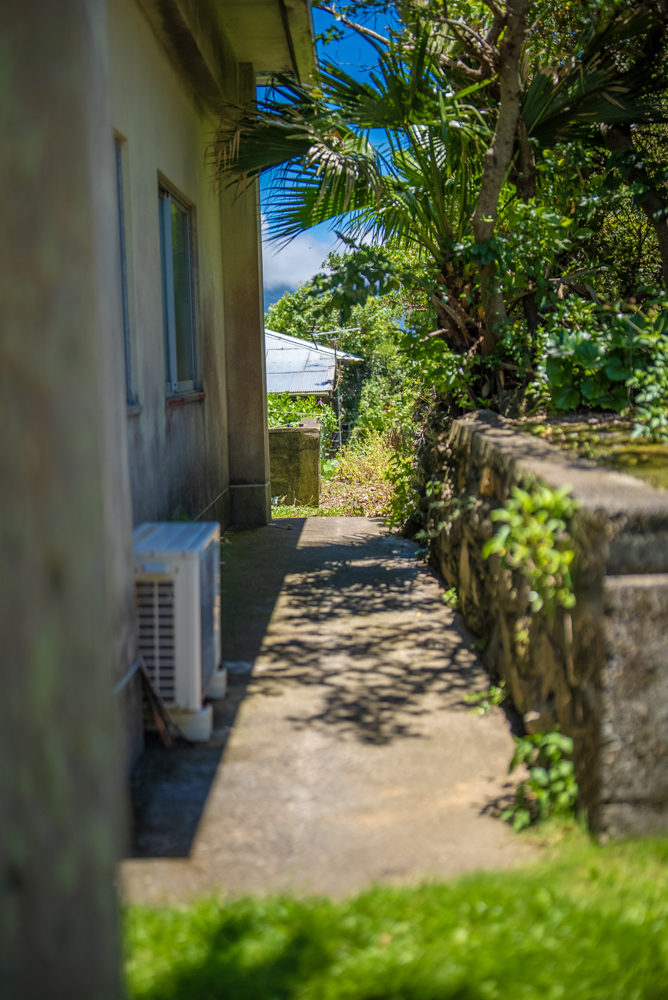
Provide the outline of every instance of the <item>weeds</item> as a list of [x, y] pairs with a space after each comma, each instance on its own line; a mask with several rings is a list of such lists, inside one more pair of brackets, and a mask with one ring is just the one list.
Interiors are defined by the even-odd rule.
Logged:
[[504, 682], [499, 686], [491, 685], [486, 691], [472, 693], [465, 696], [464, 701], [473, 706], [470, 710], [473, 714], [484, 715], [491, 711], [493, 708], [499, 706], [505, 699], [506, 695]]
[[529, 778], [518, 785], [515, 803], [501, 814], [501, 818], [511, 823], [516, 831], [553, 816], [572, 817], [577, 803], [578, 787], [574, 775], [573, 760], [563, 759], [563, 754], [573, 754], [573, 740], [561, 734], [557, 725], [549, 734], [530, 734], [523, 737], [515, 737], [516, 747], [509, 769], [510, 774], [519, 764], [526, 764], [529, 769]]
[[377, 431], [371, 431], [363, 437], [354, 438], [338, 452], [334, 472], [322, 486], [320, 504], [321, 510], [336, 511], [348, 516], [362, 515], [371, 516], [386, 516], [391, 492], [391, 487], [386, 478], [392, 452], [386, 436]]
[[457, 588], [453, 587], [445, 591], [442, 595], [442, 600], [445, 605], [453, 610], [458, 610], [460, 606], [459, 598]]
[[546, 486], [536, 486], [528, 492], [516, 486], [503, 507], [491, 511], [491, 520], [503, 522], [497, 533], [483, 546], [482, 554], [484, 559], [497, 552], [506, 568], [522, 570], [530, 582], [529, 600], [533, 613], [543, 609], [550, 618], [556, 607], [572, 608], [576, 603], [571, 588], [570, 565], [574, 555], [566, 529], [569, 520], [580, 505], [568, 497], [571, 488], [566, 486], [554, 491]]

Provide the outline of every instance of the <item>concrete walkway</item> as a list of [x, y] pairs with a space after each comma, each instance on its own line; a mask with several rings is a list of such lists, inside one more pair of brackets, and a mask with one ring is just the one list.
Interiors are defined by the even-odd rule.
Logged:
[[210, 745], [168, 751], [150, 744], [136, 772], [133, 785], [136, 820], [135, 856], [122, 865], [122, 882], [126, 899], [142, 902], [179, 901], [220, 890], [233, 894], [288, 891], [344, 896], [377, 881], [408, 883], [451, 876], [478, 868], [502, 868], [526, 859], [530, 852], [503, 823], [489, 815], [489, 803], [503, 794], [513, 743], [507, 720], [499, 709], [484, 717], [473, 715], [463, 701], [464, 694], [490, 685], [470, 648], [470, 639], [453, 613], [442, 604], [440, 583], [414, 559], [415, 544], [389, 536], [380, 522], [361, 517], [278, 521], [263, 529], [233, 533], [222, 557], [224, 660], [230, 664], [231, 684], [226, 701], [216, 703], [214, 739]]

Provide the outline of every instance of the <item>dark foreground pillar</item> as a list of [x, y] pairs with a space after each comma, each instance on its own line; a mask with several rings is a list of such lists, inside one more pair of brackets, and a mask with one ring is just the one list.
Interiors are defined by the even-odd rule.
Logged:
[[125, 434], [122, 418], [121, 322], [115, 218], [112, 131], [108, 103], [105, 0], [14, 0], [0, 4], [0, 233], [0, 728], [0, 996], [5, 1000], [110, 1000], [120, 995], [117, 910], [113, 880], [123, 813], [120, 791], [122, 764], [113, 688], [124, 647], [130, 642], [128, 497]]

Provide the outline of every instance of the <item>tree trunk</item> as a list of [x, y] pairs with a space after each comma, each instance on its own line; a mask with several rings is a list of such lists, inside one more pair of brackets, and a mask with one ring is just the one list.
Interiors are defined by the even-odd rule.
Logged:
[[[498, 210], [499, 197], [511, 163], [520, 109], [521, 84], [519, 74], [519, 64], [526, 28], [526, 18], [533, 0], [510, 0], [507, 4], [507, 24], [500, 48], [499, 71], [500, 105], [492, 144], [486, 152], [479, 198], [472, 218], [473, 232], [476, 243], [482, 245], [489, 243], [494, 234]], [[496, 264], [492, 262], [481, 265], [479, 273], [480, 277], [485, 326], [483, 353], [488, 354], [493, 351], [498, 338], [497, 327], [507, 317]]]
[[[518, 120], [519, 162], [519, 169], [515, 184], [518, 197], [525, 203], [535, 197], [537, 175], [534, 149], [529, 139], [524, 119], [520, 116]], [[528, 331], [533, 342], [538, 325], [538, 310], [535, 290], [525, 295], [523, 299], [523, 311]]]
[[0, 180], [4, 192], [0, 273], [0, 649], [0, 994], [4, 1000], [115, 1000], [122, 994], [114, 878], [124, 815], [121, 793], [122, 751], [113, 689], [119, 665], [119, 643], [132, 625], [131, 518], [128, 480], [117, 210], [107, 60], [105, 0], [25, 0], [0, 5], [0, 47], [3, 53], [3, 141], [0, 147]]
[[[661, 197], [653, 186], [645, 171], [637, 169], [632, 172], [632, 179], [640, 181], [649, 188], [640, 205], [656, 234], [661, 258], [664, 285], [668, 290], [668, 220], [664, 217], [657, 217], [657, 214], [668, 207], [665, 200]], [[635, 149], [631, 127], [627, 125], [601, 126], [607, 150], [613, 153], [633, 152]]]
[[529, 138], [524, 120], [520, 114], [518, 121], [517, 130], [519, 145], [519, 169], [516, 181], [516, 190], [519, 198], [526, 203], [536, 195], [536, 163], [534, 150]]

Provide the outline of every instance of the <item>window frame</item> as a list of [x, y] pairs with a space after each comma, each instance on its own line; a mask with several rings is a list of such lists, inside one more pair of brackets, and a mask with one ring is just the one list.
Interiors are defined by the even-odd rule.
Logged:
[[[194, 207], [177, 195], [160, 178], [158, 188], [161, 271], [165, 357], [165, 387], [167, 396], [181, 395], [199, 390], [197, 340], [196, 273], [194, 246]], [[189, 299], [190, 335], [190, 347], [192, 368], [192, 379], [178, 380], [173, 246], [172, 241], [172, 203], [176, 204], [186, 214], [187, 224], [186, 231], [187, 245], [186, 262]]]
[[131, 324], [127, 231], [126, 218], [126, 197], [124, 185], [126, 140], [115, 132], [114, 137], [118, 219], [121, 280], [121, 293], [125, 371], [126, 403], [128, 407], [137, 407], [138, 398], [134, 388], [133, 375], [132, 329]]

